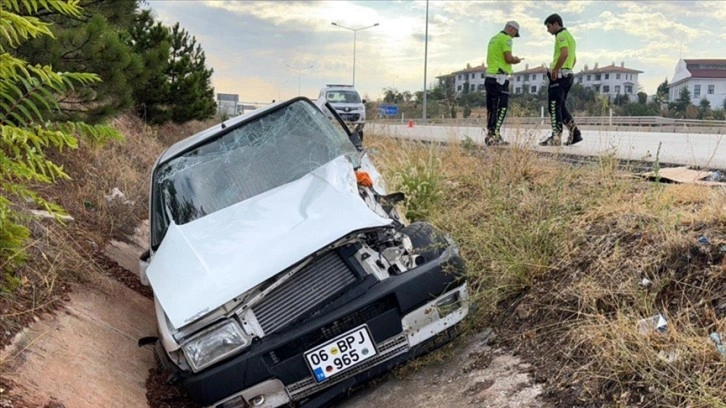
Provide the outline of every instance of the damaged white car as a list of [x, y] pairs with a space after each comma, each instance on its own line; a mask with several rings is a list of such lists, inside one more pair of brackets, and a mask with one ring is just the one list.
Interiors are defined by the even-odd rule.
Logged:
[[199, 405], [217, 407], [327, 406], [353, 388], [405, 361], [444, 344], [456, 335], [458, 323], [467, 315], [467, 287], [457, 246], [451, 239], [422, 221], [407, 225], [399, 218], [394, 204], [402, 199], [402, 194], [387, 194], [381, 177], [361, 147], [357, 133], [351, 133], [329, 105], [317, 106], [305, 98], [296, 98], [238, 116], [171, 146], [161, 155], [152, 171], [150, 201], [150, 250], [141, 257], [141, 280], [153, 288], [159, 336], [141, 343], [153, 342], [157, 360]]

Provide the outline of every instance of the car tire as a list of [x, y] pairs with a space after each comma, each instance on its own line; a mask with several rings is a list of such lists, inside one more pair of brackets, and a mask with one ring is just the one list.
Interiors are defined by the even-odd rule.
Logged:
[[410, 238], [415, 254], [420, 255], [416, 262], [420, 265], [429, 262], [437, 258], [442, 254], [449, 244], [444, 234], [436, 229], [429, 223], [417, 221], [410, 224], [402, 228], [400, 231]]

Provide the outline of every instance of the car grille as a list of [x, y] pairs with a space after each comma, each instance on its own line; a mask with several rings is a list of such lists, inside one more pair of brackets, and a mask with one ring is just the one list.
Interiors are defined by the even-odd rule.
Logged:
[[265, 334], [270, 334], [300, 318], [328, 300], [356, 281], [356, 276], [335, 251], [331, 251], [319, 257], [299, 271], [291, 278], [269, 294], [257, 305], [253, 307], [253, 311]]
[[289, 385], [286, 388], [292, 400], [297, 401], [343, 380], [365, 371], [383, 362], [409, 351], [408, 341], [405, 332], [401, 333], [382, 342], [377, 345], [378, 354], [372, 358], [344, 372], [338, 377], [334, 377], [329, 380], [322, 383], [317, 383], [312, 375], [298, 382]]
[[273, 364], [277, 364], [281, 361], [303, 353], [312, 347], [329, 340], [339, 335], [365, 323], [397, 307], [395, 298], [389, 296], [367, 305], [329, 324], [307, 334], [298, 337], [275, 350], [270, 352], [269, 356]]
[[339, 113], [339, 116], [345, 121], [358, 121], [360, 117], [360, 114], [344, 113]]

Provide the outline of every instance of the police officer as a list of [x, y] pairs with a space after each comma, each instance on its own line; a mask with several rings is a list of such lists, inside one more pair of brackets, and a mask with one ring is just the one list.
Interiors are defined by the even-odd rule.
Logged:
[[568, 139], [563, 144], [568, 145], [582, 141], [582, 136], [565, 104], [570, 89], [574, 81], [573, 69], [576, 62], [576, 43], [572, 35], [563, 26], [562, 18], [557, 14], [552, 14], [545, 19], [544, 23], [549, 33], [555, 36], [554, 57], [549, 69], [548, 108], [551, 119], [552, 135], [538, 144], [545, 146], [557, 146], [562, 143], [563, 123], [568, 127], [569, 133]]
[[512, 65], [520, 62], [524, 59], [512, 55], [512, 37], [519, 37], [519, 24], [515, 21], [510, 21], [505, 24], [505, 28], [490, 39], [487, 50], [487, 67], [485, 83], [487, 111], [487, 135], [484, 140], [486, 145], [506, 145], [501, 136], [500, 130], [506, 116], [509, 97], [509, 75], [513, 74]]

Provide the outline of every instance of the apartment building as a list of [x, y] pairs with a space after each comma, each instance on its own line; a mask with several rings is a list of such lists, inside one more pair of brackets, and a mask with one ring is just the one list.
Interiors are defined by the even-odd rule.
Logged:
[[579, 72], [575, 75], [575, 83], [580, 84], [587, 89], [591, 89], [599, 93], [613, 97], [620, 95], [626, 95], [631, 96], [637, 94], [639, 90], [638, 75], [643, 73], [643, 71], [628, 68], [624, 66], [624, 61], [618, 67], [614, 63], [600, 68], [596, 62], [593, 69], [589, 69], [587, 64], [583, 70]]
[[455, 90], [456, 94], [459, 95], [466, 91], [469, 92], [476, 92], [474, 91], [485, 92], [484, 84], [486, 76], [486, 66], [482, 64], [482, 65], [473, 67], [468, 63], [466, 69], [435, 77], [439, 80], [439, 85], [448, 85], [449, 88]]
[[529, 65], [525, 65], [525, 70], [514, 72], [510, 81], [511, 92], [515, 94], [535, 94], [544, 88], [546, 89], [549, 83], [547, 76], [548, 74], [548, 70], [545, 66], [541, 66], [533, 68], [529, 68]]
[[[617, 95], [633, 95], [638, 93], [638, 75], [643, 73], [643, 71], [627, 68], [622, 61], [618, 67], [613, 63], [607, 66], [599, 67], [597, 62], [591, 70], [586, 64], [583, 70], [575, 74], [575, 83], [602, 94], [608, 95], [613, 98]], [[510, 81], [510, 89], [513, 94], [535, 94], [549, 85], [548, 69], [545, 65], [531, 68], [525, 64], [525, 70], [513, 72]], [[468, 64], [466, 69], [437, 77], [442, 85], [446, 83], [456, 91], [457, 95], [461, 94], [466, 88], [470, 92], [478, 91], [483, 92], [487, 68], [483, 65], [472, 67]]]

